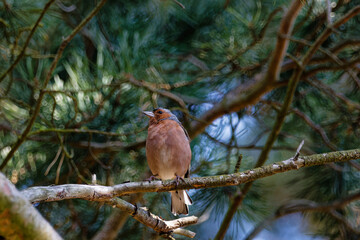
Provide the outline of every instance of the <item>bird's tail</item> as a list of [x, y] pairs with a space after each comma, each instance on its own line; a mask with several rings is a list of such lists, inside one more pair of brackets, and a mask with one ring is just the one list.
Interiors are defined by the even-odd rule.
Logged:
[[192, 205], [192, 201], [188, 194], [185, 190], [178, 190], [176, 191], [171, 191], [171, 210], [172, 212], [175, 216], [179, 214], [185, 214], [187, 215], [189, 211], [188, 205]]

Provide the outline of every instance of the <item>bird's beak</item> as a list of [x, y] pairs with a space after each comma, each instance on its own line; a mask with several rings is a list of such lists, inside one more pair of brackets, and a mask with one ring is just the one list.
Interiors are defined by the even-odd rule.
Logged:
[[150, 118], [153, 117], [154, 117], [154, 113], [150, 111], [143, 111], [143, 114]]

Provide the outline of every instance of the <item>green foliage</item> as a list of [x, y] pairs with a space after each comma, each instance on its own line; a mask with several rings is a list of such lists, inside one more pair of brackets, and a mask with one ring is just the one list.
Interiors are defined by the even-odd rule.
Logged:
[[[70, 42], [58, 64], [48, 85], [41, 89], [52, 62], [62, 40], [95, 6], [94, 1], [57, 1], [46, 13], [25, 51], [25, 55], [0, 84], [0, 164], [27, 125], [41, 91], [46, 91], [39, 113], [29, 135], [7, 165], [4, 171], [8, 178], [21, 189], [38, 185], [74, 183], [90, 183], [92, 174], [96, 174], [98, 184], [107, 185], [118, 184], [125, 181], [140, 181], [149, 175], [144, 148], [147, 121], [140, 111], [162, 106], [171, 109], [188, 128], [225, 95], [240, 84], [249, 84], [267, 69], [267, 64], [276, 43], [279, 24], [289, 1], [181, 1], [186, 10], [170, 0], [120, 1], [109, 0], [95, 18]], [[359, 148], [359, 107], [360, 91], [358, 67], [350, 62], [359, 63], [360, 17], [354, 17], [330, 36], [313, 58], [322, 60], [305, 66], [305, 75], [297, 88], [291, 110], [287, 118], [268, 162], [291, 157], [301, 140], [306, 139], [302, 154], [319, 153], [339, 149]], [[283, 102], [287, 84], [282, 84], [265, 95], [252, 106], [235, 113], [229, 113], [214, 121], [203, 134], [192, 140], [192, 176], [203, 176], [233, 173], [240, 153], [244, 155], [240, 170], [252, 169], [276, 117], [276, 111]], [[295, 175], [286, 175], [257, 181], [246, 196], [234, 220], [236, 225], [258, 222], [275, 211], [279, 204], [293, 198], [303, 198], [324, 204], [358, 190], [359, 171], [345, 163], [340, 165], [341, 171], [325, 165], [306, 169]], [[97, 203], [76, 200], [43, 204], [36, 207], [66, 239], [89, 239], [98, 231], [113, 209]], [[18, 56], [32, 27], [47, 1], [7, 1], [0, 3], [0, 73], [5, 72]], [[283, 65], [292, 63], [292, 56], [299, 59], [309, 47], [294, 40], [306, 40], [311, 45], [326, 26], [325, 1], [308, 1], [297, 19], [288, 52]], [[233, 196], [239, 191], [239, 186], [190, 191], [195, 202], [189, 211], [197, 215], [208, 213], [213, 217], [225, 213]], [[327, 213], [308, 213], [306, 219], [315, 225], [309, 231], [322, 237], [351, 239], [355, 234]], [[171, 219], [168, 194], [144, 194], [141, 204], [165, 219]], [[119, 239], [148, 239], [153, 234], [149, 229], [130, 218], [120, 232]], [[359, 209], [359, 203], [353, 203], [338, 212], [354, 225], [359, 216], [354, 209]], [[334, 22], [355, 6], [356, 1], [344, 2], [334, 9]], [[281, 72], [277, 83], [286, 83], [295, 69], [290, 67]], [[179, 97], [185, 102], [186, 109], [173, 98], [163, 96], [164, 91]], [[344, 63], [339, 67], [325, 52], [332, 52]], [[311, 125], [293, 111], [297, 109], [316, 125]], [[142, 83], [142, 88], [128, 80], [130, 75]], [[346, 41], [353, 42], [336, 52], [336, 48]], [[243, 235], [245, 231], [239, 228], [232, 237]], [[273, 189], [289, 189], [277, 195]], [[152, 92], [147, 86], [157, 89], [158, 93]], [[321, 134], [323, 130], [329, 142]], [[88, 130], [102, 131], [97, 134]], [[78, 131], [61, 132], [74, 129]]]

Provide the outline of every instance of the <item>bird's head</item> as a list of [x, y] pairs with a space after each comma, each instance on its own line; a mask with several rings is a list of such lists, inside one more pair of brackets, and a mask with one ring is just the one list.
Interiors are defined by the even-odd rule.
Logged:
[[150, 123], [150, 124], [155, 123], [156, 123], [161, 120], [167, 118], [174, 117], [176, 118], [174, 114], [172, 114], [170, 110], [163, 108], [157, 108], [152, 111], [143, 111], [143, 114], [149, 117]]

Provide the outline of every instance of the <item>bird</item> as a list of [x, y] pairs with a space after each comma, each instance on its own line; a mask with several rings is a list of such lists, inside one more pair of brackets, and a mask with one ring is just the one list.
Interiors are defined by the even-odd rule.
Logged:
[[[174, 179], [178, 185], [179, 180], [184, 180], [183, 177], [188, 178], [190, 174], [191, 152], [189, 135], [178, 119], [170, 110], [163, 108], [157, 108], [152, 111], [142, 111], [149, 119], [148, 135], [146, 141], [146, 155], [148, 164], [153, 176], [150, 177], [151, 180], [158, 178], [162, 180]], [[188, 205], [193, 203], [186, 190], [177, 190], [175, 191], [171, 191], [171, 211], [175, 216], [182, 214], [188, 215], [189, 211]]]

